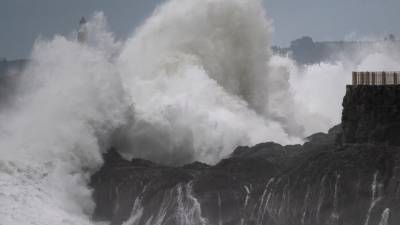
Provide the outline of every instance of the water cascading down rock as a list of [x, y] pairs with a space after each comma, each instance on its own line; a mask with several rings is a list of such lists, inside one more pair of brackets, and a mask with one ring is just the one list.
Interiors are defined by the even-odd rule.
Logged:
[[399, 145], [400, 125], [400, 86], [364, 86], [348, 86], [346, 95], [343, 102], [343, 115], [342, 124], [331, 129], [328, 134], [320, 133], [310, 136], [304, 145], [283, 146], [273, 143], [265, 143], [250, 147], [238, 147], [229, 158], [222, 160], [215, 167], [196, 162], [182, 167], [167, 167], [143, 160], [137, 159], [130, 161], [124, 160], [115, 149], [105, 155], [105, 164], [92, 178], [91, 185], [94, 190], [93, 197], [97, 205], [93, 216], [95, 220], [108, 221], [112, 225], [152, 225], [199, 224], [222, 225], [234, 224], [243, 225], [255, 224], [264, 225], [329, 225], [333, 224], [350, 225], [400, 225], [400, 150]]

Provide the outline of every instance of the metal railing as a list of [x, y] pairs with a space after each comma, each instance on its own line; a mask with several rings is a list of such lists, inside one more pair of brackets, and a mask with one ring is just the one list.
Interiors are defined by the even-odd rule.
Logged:
[[393, 72], [395, 71], [389, 72], [386, 71], [382, 72], [353, 72], [352, 75], [352, 84], [355, 85], [400, 85], [400, 72]]

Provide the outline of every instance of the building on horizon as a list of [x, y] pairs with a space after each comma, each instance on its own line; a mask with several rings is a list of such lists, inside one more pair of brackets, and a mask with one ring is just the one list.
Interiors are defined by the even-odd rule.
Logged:
[[83, 17], [82, 17], [79, 23], [79, 27], [78, 34], [77, 38], [78, 42], [82, 43], [86, 43], [88, 39], [88, 37], [87, 23], [86, 19]]
[[400, 71], [384, 71], [380, 72], [353, 72], [352, 75], [352, 85], [356, 86], [357, 85], [400, 85]]

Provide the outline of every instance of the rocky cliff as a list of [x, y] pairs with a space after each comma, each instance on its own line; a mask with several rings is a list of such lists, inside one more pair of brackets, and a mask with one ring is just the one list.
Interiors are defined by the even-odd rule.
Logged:
[[[321, 133], [312, 135], [304, 145], [284, 146], [273, 143], [265, 143], [252, 147], [238, 147], [230, 157], [213, 166], [196, 162], [182, 167], [168, 167], [137, 159], [130, 161], [124, 160], [114, 149], [105, 155], [105, 165], [92, 177], [93, 197], [97, 206], [93, 216], [95, 220], [108, 222], [113, 225], [199, 224], [222, 225], [240, 224], [281, 225], [328, 225], [332, 224], [355, 225], [400, 225], [400, 149], [392, 137], [400, 133], [392, 133], [392, 124], [384, 115], [396, 117], [393, 104], [397, 101], [397, 88], [381, 87], [370, 91], [368, 87], [348, 87], [346, 96], [344, 100], [343, 125], [335, 127], [326, 134]], [[381, 107], [373, 107], [378, 101]], [[381, 132], [386, 135], [370, 135]], [[396, 99], [389, 100], [390, 96]]]
[[343, 141], [346, 143], [361, 143], [382, 144], [400, 146], [400, 140], [399, 136], [400, 132], [400, 86], [347, 86], [347, 92], [343, 102], [343, 106], [342, 123], [344, 132], [343, 135]]

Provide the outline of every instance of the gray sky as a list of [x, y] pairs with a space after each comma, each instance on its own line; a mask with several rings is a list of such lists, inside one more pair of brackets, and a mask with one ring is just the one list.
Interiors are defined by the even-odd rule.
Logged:
[[[50, 37], [55, 33], [67, 34], [77, 27], [77, 22], [82, 15], [89, 16], [95, 11], [103, 11], [107, 17], [112, 31], [120, 38], [124, 38], [149, 15], [162, 0], [35, 0], [0, 0], [0, 57], [6, 57], [10, 59], [28, 57], [34, 40], [39, 36]], [[359, 38], [364, 37], [381, 37], [391, 33], [400, 36], [398, 22], [399, 18], [400, 0], [264, 0], [269, 16], [273, 18], [275, 28], [274, 37], [274, 44], [285, 46], [289, 45], [290, 41], [308, 34], [316, 40], [341, 40], [354, 34]]]

